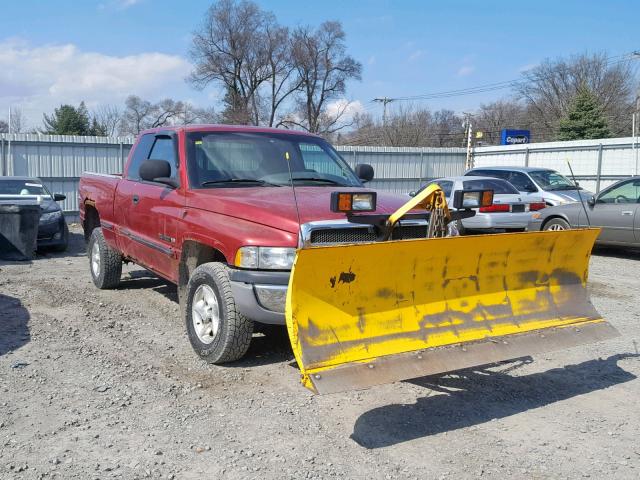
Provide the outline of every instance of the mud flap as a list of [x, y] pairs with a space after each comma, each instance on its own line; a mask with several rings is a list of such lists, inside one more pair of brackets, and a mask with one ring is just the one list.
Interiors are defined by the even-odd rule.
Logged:
[[425, 239], [309, 248], [298, 252], [290, 280], [286, 308], [286, 321], [295, 356], [302, 374], [302, 383], [314, 392], [327, 393], [369, 386], [454, 370], [610, 338], [618, 332], [604, 321], [589, 301], [586, 285], [590, 253], [599, 229], [572, 230]]

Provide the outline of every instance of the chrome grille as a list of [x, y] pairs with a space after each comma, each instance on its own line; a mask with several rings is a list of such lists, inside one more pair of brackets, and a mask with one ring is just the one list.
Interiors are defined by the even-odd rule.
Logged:
[[[378, 236], [376, 231], [373, 227], [363, 226], [361, 227], [355, 227], [337, 228], [312, 230], [310, 236], [310, 243], [313, 245], [322, 245], [372, 242], [376, 240]], [[395, 228], [393, 232], [393, 239], [404, 239], [425, 238], [427, 234], [427, 225], [402, 225]]]

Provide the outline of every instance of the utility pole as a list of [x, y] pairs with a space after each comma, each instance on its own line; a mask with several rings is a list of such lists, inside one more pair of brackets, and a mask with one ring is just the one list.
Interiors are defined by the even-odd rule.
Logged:
[[465, 119], [467, 138], [467, 153], [466, 157], [465, 170], [469, 170], [474, 166], [472, 150], [472, 131], [471, 114], [465, 112]]
[[383, 104], [383, 126], [385, 126], [386, 128], [387, 120], [387, 104], [392, 102], [395, 100], [387, 97], [379, 97], [381, 98], [376, 98], [372, 100], [375, 102], [379, 102]]
[[636, 96], [636, 110], [633, 114], [633, 122], [631, 122], [632, 126], [631, 128], [632, 130], [631, 134], [633, 137], [631, 141], [633, 142], [633, 156], [636, 162], [636, 166], [635, 175], [638, 175], [638, 122], [640, 122], [640, 90]]

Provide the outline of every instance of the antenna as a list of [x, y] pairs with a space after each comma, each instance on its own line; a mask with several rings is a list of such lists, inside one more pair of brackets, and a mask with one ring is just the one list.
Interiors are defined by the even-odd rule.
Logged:
[[290, 160], [290, 155], [288, 151], [285, 151], [285, 157], [288, 169], [289, 177], [294, 199], [295, 206], [297, 218], [299, 228], [300, 244], [302, 244], [301, 237], [302, 233], [301, 232], [301, 221], [299, 209], [296, 192], [291, 169]]
[[585, 214], [589, 227], [591, 227], [590, 219], [585, 205], [584, 200], [578, 188], [578, 185], [573, 171], [570, 163], [568, 159], [567, 162], [575, 187], [576, 185], [578, 195]]

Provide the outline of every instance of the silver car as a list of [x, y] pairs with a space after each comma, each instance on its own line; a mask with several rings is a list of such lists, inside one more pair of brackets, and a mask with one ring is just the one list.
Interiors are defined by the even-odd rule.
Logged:
[[445, 193], [449, 205], [453, 204], [454, 192], [460, 190], [479, 190], [490, 189], [494, 191], [493, 206], [477, 208], [475, 217], [458, 220], [456, 225], [461, 234], [468, 230], [479, 231], [492, 231], [496, 230], [517, 231], [525, 230], [531, 218], [532, 213], [545, 208], [545, 204], [540, 197], [530, 197], [525, 200], [521, 194], [507, 181], [491, 177], [472, 177], [461, 176], [441, 178], [434, 180], [430, 183], [437, 183]]
[[466, 172], [464, 176], [486, 176], [500, 178], [508, 181], [526, 198], [530, 196], [541, 197], [547, 205], [552, 206], [579, 201], [581, 196], [585, 201], [594, 194], [586, 191], [556, 171], [551, 169], [535, 167], [507, 167], [497, 166], [495, 167], [481, 167], [472, 169]]
[[596, 243], [602, 244], [624, 246], [640, 246], [640, 176], [616, 182], [596, 196], [591, 197], [584, 203], [576, 203], [550, 207], [533, 214], [528, 230], [561, 230], [591, 226], [602, 228]]

